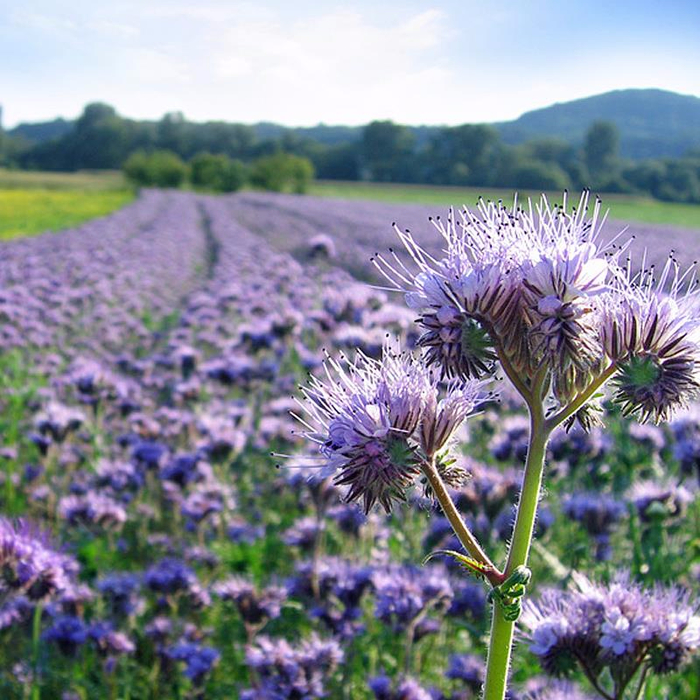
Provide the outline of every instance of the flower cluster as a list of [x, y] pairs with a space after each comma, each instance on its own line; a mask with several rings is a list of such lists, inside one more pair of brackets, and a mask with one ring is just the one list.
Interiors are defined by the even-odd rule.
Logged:
[[32, 601], [40, 602], [68, 588], [79, 568], [75, 560], [52, 547], [47, 536], [25, 522], [21, 521], [15, 524], [6, 519], [0, 518], [0, 594], [6, 600], [8, 596], [22, 595]]
[[246, 655], [246, 662], [256, 673], [260, 680], [258, 688], [242, 692], [241, 698], [245, 700], [265, 700], [269, 698], [296, 700], [309, 700], [326, 696], [327, 677], [343, 659], [343, 653], [338, 643], [334, 640], [323, 640], [314, 636], [295, 647], [282, 639], [275, 640], [262, 636], [256, 640], [255, 645], [249, 646]]
[[[406, 292], [407, 304], [421, 312], [419, 322], [424, 331], [418, 343], [427, 349], [426, 361], [440, 366], [443, 376], [467, 378], [494, 374], [497, 357], [522, 394], [531, 391], [534, 377], [546, 370], [550, 376], [551, 396], [559, 407], [565, 407], [591, 385], [616, 373], [616, 399], [626, 413], [635, 414], [642, 420], [665, 421], [674, 409], [685, 404], [700, 391], [700, 323], [693, 309], [694, 297], [682, 292], [690, 287], [671, 259], [657, 281], [652, 273], [631, 274], [616, 262], [623, 248], [599, 244], [601, 202], [597, 201], [588, 219], [588, 193], [584, 193], [578, 206], [569, 213], [565, 196], [563, 204], [550, 207], [544, 196], [538, 206], [525, 208], [480, 202], [477, 213], [464, 208], [457, 218], [452, 210], [446, 224], [439, 220], [433, 222], [445, 241], [445, 257], [437, 261], [426, 253], [408, 231], [396, 230], [418, 269], [412, 272], [397, 258], [377, 258], [376, 264], [396, 287]], [[594, 425], [595, 415], [585, 409], [578, 417], [584, 426]]]
[[676, 588], [662, 588], [644, 589], [621, 575], [609, 586], [593, 583], [578, 573], [574, 578], [576, 586], [567, 592], [549, 590], [536, 602], [527, 600], [523, 607], [522, 623], [526, 629], [531, 651], [538, 657], [544, 670], [554, 676], [567, 676], [578, 664], [594, 684], [607, 668], [618, 687], [625, 687], [636, 672], [645, 667], [662, 674], [678, 670], [700, 646], [700, 618], [689, 603], [687, 594]]
[[[300, 418], [306, 429], [305, 436], [318, 444], [324, 464], [322, 475], [335, 475], [335, 484], [350, 487], [345, 500], [361, 500], [367, 513], [377, 501], [389, 512], [393, 501], [405, 500], [406, 492], [419, 474], [421, 461], [431, 460], [444, 451], [456, 430], [482, 399], [480, 382], [473, 381], [450, 385], [445, 396], [440, 398], [437, 380], [419, 359], [407, 352], [395, 353], [386, 344], [380, 361], [359, 352], [354, 362], [327, 359], [325, 381], [314, 377], [304, 391], [305, 401], [300, 403], [309, 420]], [[464, 478], [463, 473], [452, 465], [438, 460], [438, 468], [447, 482], [460, 483]]]

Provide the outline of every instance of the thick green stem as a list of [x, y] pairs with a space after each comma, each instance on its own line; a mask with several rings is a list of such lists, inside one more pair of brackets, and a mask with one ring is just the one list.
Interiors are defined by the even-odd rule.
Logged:
[[488, 568], [489, 572], [484, 574], [493, 585], [499, 585], [505, 579], [484, 551], [463, 520], [447, 490], [444, 483], [437, 470], [434, 463], [426, 461], [422, 466], [422, 470], [427, 478], [435, 496], [462, 545], [471, 557]]
[[[532, 538], [543, 473], [546, 446], [551, 430], [545, 421], [541, 403], [533, 402], [530, 406], [530, 440], [511, 546], [504, 575], [509, 577], [516, 568], [527, 564]], [[500, 607], [494, 604], [484, 694], [484, 700], [503, 700], [505, 696], [514, 630], [514, 623], [506, 620]]]

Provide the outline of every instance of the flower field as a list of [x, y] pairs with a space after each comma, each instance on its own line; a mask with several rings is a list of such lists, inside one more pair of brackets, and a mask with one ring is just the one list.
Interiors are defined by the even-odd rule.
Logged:
[[[390, 224], [408, 228], [431, 256], [439, 257], [443, 242], [427, 219], [447, 212], [421, 206], [251, 193], [217, 197], [154, 189], [115, 213], [72, 229], [2, 243], [0, 261], [0, 502], [0, 697], [68, 700], [166, 698], [465, 700], [481, 696], [492, 605], [487, 584], [441, 550], [461, 550], [452, 529], [422, 479], [386, 514], [381, 493], [367, 515], [355, 501], [352, 482], [340, 483], [322, 467], [298, 400], [323, 373], [326, 357], [380, 357], [388, 334], [413, 349], [421, 332], [416, 316], [376, 268], [378, 252], [397, 269], [411, 264]], [[510, 700], [605, 698], [691, 700], [700, 698], [700, 407], [690, 406], [659, 426], [634, 422], [606, 401], [604, 427], [557, 429], [547, 446], [545, 478], [511, 669]], [[528, 417], [516, 392], [501, 385], [458, 430], [455, 454], [465, 478], [453, 483], [452, 500], [495, 564], [505, 562], [528, 444]], [[662, 268], [672, 247], [682, 269], [698, 255], [697, 231], [639, 224], [622, 235], [617, 245], [635, 235], [634, 248], [647, 248], [646, 265]], [[601, 236], [614, 237], [620, 229], [608, 221]]]

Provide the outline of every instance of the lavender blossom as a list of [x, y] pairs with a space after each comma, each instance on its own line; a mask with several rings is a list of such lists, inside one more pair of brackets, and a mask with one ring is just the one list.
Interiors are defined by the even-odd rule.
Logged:
[[25, 522], [20, 520], [16, 525], [5, 519], [0, 519], [0, 593], [20, 594], [32, 601], [42, 601], [68, 588], [78, 569], [77, 562], [70, 557], [61, 553], [52, 547], [47, 536]]
[[264, 624], [269, 620], [279, 617], [281, 613], [281, 607], [287, 597], [286, 589], [276, 586], [269, 586], [258, 592], [251, 583], [240, 577], [234, 576], [215, 584], [213, 588], [214, 593], [223, 600], [233, 602], [236, 606], [240, 615], [246, 624], [258, 626]]
[[274, 640], [263, 636], [257, 639], [255, 645], [249, 646], [246, 652], [246, 662], [256, 673], [261, 680], [258, 689], [245, 691], [241, 696], [242, 700], [265, 700], [269, 698], [278, 698], [282, 700], [309, 700], [326, 697], [326, 686], [328, 678], [343, 659], [343, 653], [336, 640], [323, 640], [316, 636], [303, 641], [296, 648], [283, 639]]
[[700, 620], [689, 600], [689, 595], [676, 588], [662, 588], [644, 589], [621, 575], [609, 586], [592, 583], [580, 575], [575, 575], [575, 588], [568, 591], [548, 591], [536, 602], [529, 600], [524, 603], [522, 619], [531, 651], [537, 656], [545, 672], [557, 676], [565, 674], [579, 662], [596, 678], [608, 667], [612, 676], [624, 683], [640, 666], [640, 660], [658, 674], [678, 670], [700, 646]]
[[165, 648], [164, 652], [167, 657], [173, 660], [186, 663], [184, 673], [195, 685], [201, 684], [207, 674], [209, 674], [217, 663], [220, 657], [220, 653], [215, 648], [202, 645], [183, 638], [180, 642]]
[[419, 472], [420, 454], [417, 432], [420, 428], [420, 444], [429, 459], [442, 449], [454, 432], [478, 401], [479, 387], [475, 384], [453, 387], [446, 398], [439, 403], [435, 381], [413, 356], [406, 353], [395, 354], [386, 346], [381, 362], [359, 353], [354, 363], [339, 363], [329, 358], [326, 370], [327, 383], [314, 378], [304, 391], [306, 400], [302, 405], [310, 418], [311, 424], [306, 423], [306, 437], [318, 444], [325, 465], [322, 475], [335, 474], [335, 484], [350, 486], [346, 501], [361, 500], [367, 513], [377, 500], [389, 513], [393, 501], [404, 500], [406, 492]]
[[405, 629], [419, 614], [427, 609], [448, 609], [453, 597], [453, 590], [442, 567], [425, 567], [420, 569], [415, 567], [394, 565], [375, 571], [372, 579], [375, 589], [376, 601], [375, 614], [381, 620], [397, 629]]

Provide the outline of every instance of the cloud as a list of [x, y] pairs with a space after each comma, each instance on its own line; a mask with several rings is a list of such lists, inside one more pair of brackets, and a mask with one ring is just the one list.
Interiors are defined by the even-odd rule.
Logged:
[[288, 24], [279, 18], [267, 21], [243, 21], [234, 23], [222, 31], [219, 46], [211, 49], [212, 80], [229, 83], [232, 88], [244, 89], [249, 115], [257, 109], [257, 118], [265, 118], [265, 108], [284, 100], [286, 121], [292, 120], [296, 123], [312, 123], [321, 119], [350, 122], [367, 121], [377, 114], [395, 108], [396, 101], [413, 99], [429, 90], [433, 92], [449, 78], [449, 70], [440, 50], [441, 43], [447, 36], [444, 13], [434, 9], [407, 16], [403, 21], [388, 25], [369, 21], [363, 13], [347, 10], [334, 11]]

